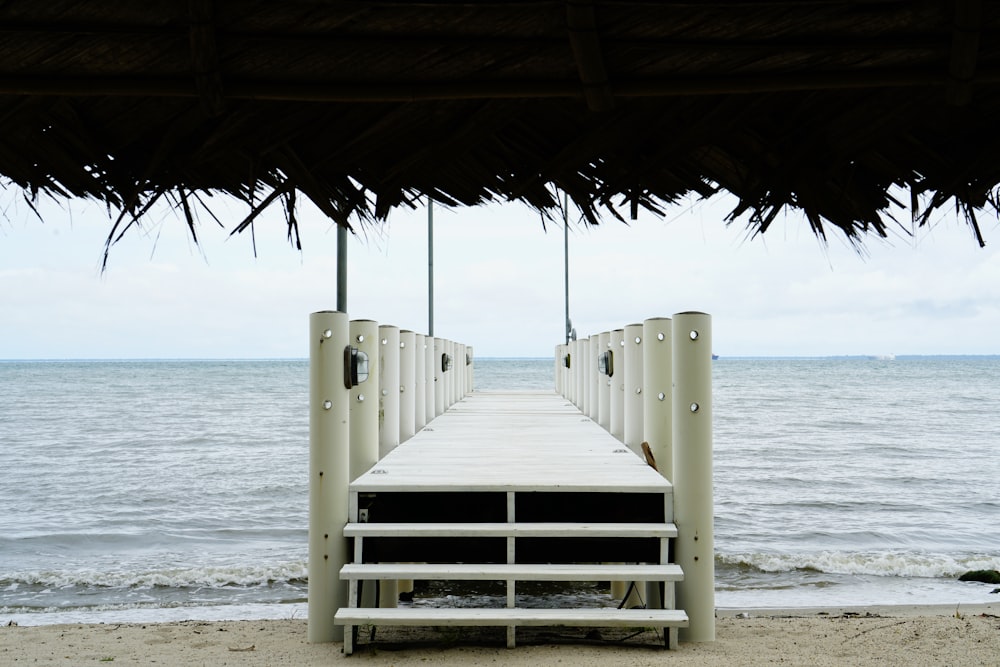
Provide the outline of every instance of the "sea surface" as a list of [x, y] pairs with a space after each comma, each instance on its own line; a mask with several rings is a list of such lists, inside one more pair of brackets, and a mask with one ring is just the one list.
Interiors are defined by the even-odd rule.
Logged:
[[[307, 361], [199, 361], [0, 361], [0, 623], [143, 622], [191, 619], [302, 618], [306, 617], [308, 494]], [[995, 585], [957, 582], [958, 575], [972, 569], [1000, 569], [1000, 357], [763, 359], [723, 359], [713, 363], [717, 606], [725, 608], [773, 608], [886, 604], [967, 604], [1000, 601]], [[551, 389], [554, 364], [551, 359], [478, 359], [475, 389]], [[559, 592], [572, 597], [592, 594], [582, 589]]]

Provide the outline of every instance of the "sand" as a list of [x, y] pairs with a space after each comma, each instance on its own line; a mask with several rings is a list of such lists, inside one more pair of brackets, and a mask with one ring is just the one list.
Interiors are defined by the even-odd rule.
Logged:
[[263, 666], [286, 665], [301, 667], [336, 664], [375, 666], [437, 665], [592, 666], [698, 665], [702, 667], [775, 664], [812, 666], [825, 665], [1000, 665], [1000, 600], [995, 604], [951, 608], [929, 607], [887, 607], [855, 609], [811, 609], [719, 612], [716, 628], [717, 640], [710, 643], [681, 643], [679, 650], [670, 652], [642, 644], [579, 643], [520, 646], [511, 650], [495, 645], [461, 645], [425, 635], [421, 641], [389, 646], [368, 646], [345, 658], [341, 644], [308, 644], [305, 620], [189, 621], [157, 624], [14, 626], [0, 626], [0, 665], [146, 665], [167, 666], [216, 665]]

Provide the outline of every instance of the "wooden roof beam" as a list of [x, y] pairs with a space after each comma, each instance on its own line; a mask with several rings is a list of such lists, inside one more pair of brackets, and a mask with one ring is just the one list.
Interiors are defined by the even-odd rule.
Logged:
[[[580, 83], [556, 81], [510, 81], [395, 83], [314, 82], [302, 83], [285, 83], [270, 81], [229, 81], [226, 86], [226, 98], [236, 99], [309, 102], [373, 103], [433, 101], [440, 100], [581, 98]], [[876, 88], [937, 87], [947, 84], [945, 73], [926, 70], [864, 70], [856, 71], [715, 77], [694, 77], [624, 81], [608, 85], [616, 98], [653, 98], [832, 90], [860, 90]], [[0, 74], [0, 95], [23, 96], [61, 96], [84, 97], [109, 96], [181, 98], [200, 97], [188, 80], [173, 78], [127, 77], [34, 77]], [[976, 82], [981, 85], [1000, 84], [1000, 68], [980, 69], [976, 73]]]
[[982, 0], [955, 0], [955, 21], [953, 25], [951, 53], [946, 94], [947, 104], [954, 106], [966, 106], [971, 102], [973, 86], [976, 73], [982, 26]]
[[216, 43], [216, 32], [214, 23], [215, 13], [214, 0], [189, 0], [188, 9], [190, 25], [189, 36], [192, 63], [196, 88], [206, 114], [210, 117], [219, 117], [225, 111], [225, 101], [222, 90], [222, 79]]
[[567, 25], [570, 44], [573, 52], [580, 80], [584, 87], [584, 97], [590, 111], [603, 112], [614, 109], [615, 103], [610, 87], [599, 38], [597, 31], [595, 11], [593, 2], [577, 0], [567, 0]]

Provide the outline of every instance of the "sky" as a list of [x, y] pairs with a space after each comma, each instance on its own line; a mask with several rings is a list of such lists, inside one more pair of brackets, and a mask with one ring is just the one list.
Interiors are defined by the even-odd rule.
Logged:
[[[765, 235], [750, 238], [743, 223], [723, 223], [733, 201], [723, 197], [707, 202], [687, 202], [668, 208], [663, 218], [645, 214], [626, 225], [608, 216], [599, 226], [588, 228], [572, 222], [569, 230], [570, 316], [580, 338], [645, 320], [691, 310], [712, 314], [713, 350], [722, 356], [814, 356], [908, 354], [1000, 354], [1000, 224], [982, 215], [987, 248], [979, 248], [967, 227], [953, 215], [942, 215], [932, 227], [909, 236], [897, 230], [887, 242], [870, 236], [861, 255], [834, 230], [826, 247], [814, 237], [802, 217], [788, 212]], [[112, 249], [108, 268], [101, 272], [104, 240], [111, 224], [104, 208], [81, 201], [40, 203], [41, 221], [18, 193], [0, 192], [0, 359], [306, 358], [309, 313], [336, 309], [336, 229], [319, 212], [305, 205], [300, 211], [303, 251], [290, 247], [280, 210], [267, 215], [256, 224], [256, 257], [248, 234], [232, 236], [204, 214], [195, 245], [180, 213], [160, 208]], [[435, 335], [471, 345], [479, 357], [551, 357], [564, 338], [564, 229], [518, 203], [483, 207], [434, 210]], [[427, 333], [427, 210], [396, 210], [384, 226], [362, 228], [348, 243], [348, 316]], [[214, 196], [215, 213], [230, 228], [246, 214], [246, 204]]]

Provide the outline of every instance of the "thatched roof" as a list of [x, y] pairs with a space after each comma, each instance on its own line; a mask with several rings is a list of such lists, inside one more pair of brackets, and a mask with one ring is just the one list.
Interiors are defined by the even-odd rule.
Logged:
[[[701, 0], [438, 1], [230, 0], [5, 0], [0, 6], [0, 176], [29, 194], [101, 199], [126, 223], [163, 196], [175, 202], [193, 225], [192, 207], [207, 204], [205, 193], [225, 192], [250, 202], [246, 224], [274, 202], [293, 213], [298, 192], [342, 225], [383, 218], [390, 209], [428, 195], [449, 205], [474, 205], [493, 200], [521, 200], [544, 211], [558, 206], [555, 188], [565, 191], [593, 223], [602, 208], [627, 216], [642, 208], [657, 211], [680, 197], [728, 190], [740, 200], [734, 215], [749, 214], [750, 224], [763, 232], [783, 206], [800, 209], [820, 237], [833, 225], [855, 241], [866, 233], [886, 235], [887, 209], [900, 195], [918, 223], [940, 208], [958, 205], [982, 242], [974, 212], [988, 206], [995, 213], [1000, 172], [1000, 42], [1000, 5], [988, 0]], [[289, 235], [297, 241], [296, 220], [289, 215]]]

